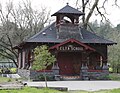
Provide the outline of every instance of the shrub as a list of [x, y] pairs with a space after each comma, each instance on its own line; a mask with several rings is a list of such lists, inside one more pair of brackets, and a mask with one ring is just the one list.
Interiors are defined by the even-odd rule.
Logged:
[[14, 74], [17, 72], [17, 68], [11, 68], [10, 71], [13, 75]]
[[113, 68], [111, 67], [109, 67], [109, 72], [112, 73], [113, 72]]
[[2, 73], [1, 69], [0, 68], [0, 73]]
[[110, 74], [109, 77], [111, 80], [120, 80], [120, 74], [114, 73], [112, 74]]
[[10, 78], [6, 81], [8, 82], [11, 82], [12, 80]]
[[[44, 75], [40, 75], [36, 78], [39, 80], [42, 81], [46, 80], [45, 79]], [[46, 79], [49, 81], [50, 81], [54, 80], [53, 76], [50, 76], [46, 75]]]
[[103, 75], [105, 76], [101, 76], [101, 80], [110, 80], [110, 79], [109, 75]]

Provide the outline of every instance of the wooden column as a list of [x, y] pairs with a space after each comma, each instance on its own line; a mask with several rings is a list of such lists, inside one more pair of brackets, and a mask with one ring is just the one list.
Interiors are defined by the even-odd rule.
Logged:
[[25, 53], [25, 67], [23, 68], [28, 69], [29, 67], [28, 68], [29, 64], [29, 49], [27, 49]]
[[103, 56], [102, 60], [103, 64], [107, 65], [107, 56], [105, 56], [107, 55]]
[[22, 58], [22, 67], [24, 70], [25, 66], [25, 50], [23, 50], [22, 55], [23, 55]]
[[22, 55], [21, 57], [21, 52], [19, 52], [18, 57], [18, 68], [21, 68], [21, 63], [22, 65], [21, 59]]
[[104, 57], [100, 56], [100, 67], [104, 66], [103, 65], [103, 58]]
[[83, 65], [87, 65], [87, 60], [88, 62], [87, 57], [87, 53], [84, 51], [82, 54], [82, 63]]
[[28, 58], [29, 60], [28, 67], [29, 65], [28, 69], [31, 69], [33, 63], [34, 57], [34, 52], [31, 48], [31, 51], [29, 53], [29, 58]]

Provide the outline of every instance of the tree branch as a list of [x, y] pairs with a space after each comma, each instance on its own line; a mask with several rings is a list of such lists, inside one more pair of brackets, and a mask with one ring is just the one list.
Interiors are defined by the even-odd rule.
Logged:
[[95, 0], [95, 1], [92, 7], [87, 16], [84, 24], [84, 28], [87, 29], [87, 25], [91, 16], [92, 16], [93, 12], [95, 8], [98, 4], [99, 0]]
[[15, 59], [12, 58], [7, 55], [5, 55], [5, 54], [0, 52], [0, 55], [7, 58], [12, 60], [18, 68], [18, 65], [15, 60]]
[[118, 0], [115, 0], [115, 4], [119, 9], [120, 7], [117, 3]]
[[4, 46], [4, 44], [0, 44], [1, 47], [9, 51], [14, 54], [17, 59], [18, 56], [12, 49], [7, 47], [8, 46]]

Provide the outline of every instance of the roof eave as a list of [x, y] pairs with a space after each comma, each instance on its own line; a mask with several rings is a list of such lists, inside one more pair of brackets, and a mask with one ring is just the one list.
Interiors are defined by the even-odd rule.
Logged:
[[85, 13], [61, 13], [57, 12], [51, 15], [52, 16], [57, 16], [61, 14], [70, 14], [79, 15], [77, 16], [85, 15]]

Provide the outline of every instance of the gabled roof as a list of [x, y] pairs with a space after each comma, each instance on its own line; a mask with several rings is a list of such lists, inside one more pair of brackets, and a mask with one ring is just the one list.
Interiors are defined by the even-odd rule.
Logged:
[[55, 16], [59, 14], [75, 14], [81, 16], [79, 15], [84, 15], [84, 13], [83, 13], [80, 11], [79, 11], [76, 9], [72, 7], [67, 4], [67, 5], [52, 15], [53, 16]]
[[64, 40], [57, 39], [57, 29], [55, 25], [55, 22], [50, 25], [46, 27], [36, 34], [24, 42], [53, 42], [58, 43]]
[[76, 43], [85, 48], [85, 50], [90, 50], [94, 51], [96, 50], [83, 43], [79, 41], [72, 38], [67, 40], [63, 42], [61, 42], [61, 43], [56, 45], [49, 48], [51, 50], [52, 49], [56, 49], [54, 48], [58, 49], [59, 47], [68, 43]]
[[[55, 24], [55, 22], [50, 25], [46, 27], [41, 31], [32, 37], [25, 41], [26, 42], [35, 42], [50, 43], [60, 43], [67, 40], [63, 39], [58, 39], [57, 36], [57, 32], [58, 32], [57, 28]], [[83, 43], [88, 43], [101, 44], [105, 44], [109, 45], [116, 44], [115, 42], [108, 40], [102, 37], [96, 35], [96, 34], [86, 30], [82, 28], [80, 28], [80, 32], [79, 30], [81, 38], [77, 39], [79, 41]]]
[[107, 44], [109, 45], [116, 44], [115, 42], [109, 40], [99, 36], [94, 33], [84, 29], [85, 28], [81, 28], [81, 32], [83, 40], [82, 38], [82, 42], [87, 43], [94, 43]]

